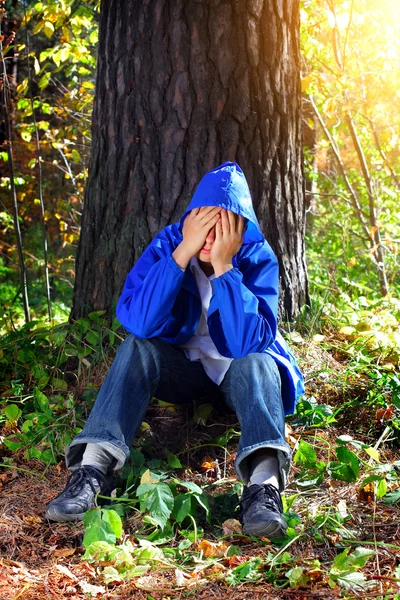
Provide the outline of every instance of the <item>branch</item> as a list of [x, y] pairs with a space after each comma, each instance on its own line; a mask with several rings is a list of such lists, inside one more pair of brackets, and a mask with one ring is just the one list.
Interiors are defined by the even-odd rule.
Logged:
[[326, 138], [330, 144], [337, 163], [345, 183], [345, 185], [348, 191], [352, 205], [361, 224], [363, 231], [369, 238], [370, 232], [357, 196], [347, 175], [346, 170], [338, 149], [320, 113], [311, 95], [309, 99], [312, 107]]

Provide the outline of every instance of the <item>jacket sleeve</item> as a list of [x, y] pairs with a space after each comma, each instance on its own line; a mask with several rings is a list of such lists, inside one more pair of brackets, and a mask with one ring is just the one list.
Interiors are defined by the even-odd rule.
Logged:
[[153, 241], [141, 256], [128, 275], [116, 309], [116, 315], [121, 324], [131, 333], [141, 338], [149, 338], [162, 335], [167, 325], [174, 304], [181, 287], [184, 275], [184, 271], [177, 265], [172, 256], [173, 248], [171, 243], [162, 237], [162, 232]]
[[256, 244], [241, 260], [239, 257], [239, 268], [235, 267], [212, 281], [213, 293], [208, 313], [208, 323], [210, 334], [218, 350], [222, 355], [234, 358], [239, 358], [253, 352], [262, 352], [275, 340], [277, 329], [278, 294], [279, 273], [278, 268], [278, 262], [267, 242]]

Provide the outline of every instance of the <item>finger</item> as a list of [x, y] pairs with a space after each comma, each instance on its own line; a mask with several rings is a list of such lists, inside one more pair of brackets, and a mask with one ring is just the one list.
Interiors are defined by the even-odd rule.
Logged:
[[222, 229], [222, 222], [221, 217], [222, 216], [218, 215], [218, 219], [215, 226], [216, 236], [216, 240], [220, 240], [221, 239], [223, 234]]
[[194, 216], [198, 215], [201, 209], [199, 208], [194, 208], [196, 209], [192, 209], [189, 214], [193, 216]]
[[220, 212], [220, 207], [204, 207], [200, 210], [202, 210], [201, 216], [201, 220], [205, 221], [206, 222]]
[[222, 209], [221, 216], [222, 232], [223, 234], [227, 233], [227, 235], [230, 231], [230, 225], [226, 209]]
[[236, 223], [237, 215], [231, 211], [227, 211], [228, 219], [229, 220], [230, 232], [232, 233], [236, 232]]
[[238, 216], [237, 225], [237, 231], [240, 236], [244, 235], [243, 234], [244, 228], [244, 219], [242, 216]]

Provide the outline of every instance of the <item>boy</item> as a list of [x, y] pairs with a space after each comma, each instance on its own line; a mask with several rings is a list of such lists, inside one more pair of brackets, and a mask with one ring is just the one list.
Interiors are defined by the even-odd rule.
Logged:
[[166, 227], [157, 235], [129, 273], [117, 307], [117, 318], [131, 334], [120, 347], [83, 431], [72, 442], [66, 452], [66, 464], [73, 472], [64, 491], [49, 504], [46, 513], [48, 519], [63, 521], [80, 519], [94, 503], [96, 493], [109, 494], [113, 486], [113, 471], [121, 468], [129, 454], [129, 449], [152, 397], [175, 403], [221, 399], [236, 412], [241, 426], [241, 436], [234, 466], [238, 476], [246, 484], [241, 502], [240, 518], [245, 534], [273, 537], [285, 534], [286, 523], [283, 517], [280, 492], [284, 489], [290, 464], [291, 452], [284, 435], [284, 415], [293, 412], [296, 400], [303, 391], [303, 380], [295, 361], [277, 330], [278, 286], [278, 266], [275, 256], [262, 234], [252, 206], [249, 189], [243, 173], [236, 163], [225, 163], [204, 176], [180, 222]]

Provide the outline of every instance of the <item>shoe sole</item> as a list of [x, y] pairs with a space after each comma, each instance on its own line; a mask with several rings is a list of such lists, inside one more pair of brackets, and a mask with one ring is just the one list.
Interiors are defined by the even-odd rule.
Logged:
[[244, 524], [243, 528], [243, 532], [248, 535], [256, 537], [261, 537], [274, 538], [281, 537], [286, 535], [287, 526], [286, 521], [279, 522], [278, 520], [274, 522], [262, 523], [258, 523]]
[[51, 521], [62, 522], [69, 522], [74, 521], [83, 520], [84, 514], [86, 513], [72, 514], [68, 514], [60, 512], [56, 508], [51, 508], [47, 510], [46, 509], [45, 518]]

